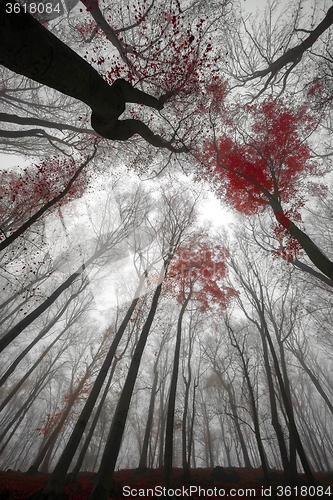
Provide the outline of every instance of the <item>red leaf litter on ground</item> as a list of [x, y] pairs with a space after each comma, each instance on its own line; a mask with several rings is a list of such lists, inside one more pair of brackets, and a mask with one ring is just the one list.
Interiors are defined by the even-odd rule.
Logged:
[[[250, 498], [255, 499], [274, 498], [273, 494], [279, 493], [275, 498], [284, 500], [289, 499], [302, 499], [307, 500], [315, 498], [326, 499], [333, 499], [333, 473], [316, 473], [317, 486], [315, 491], [313, 486], [307, 486], [304, 475], [300, 474], [298, 486], [284, 484], [282, 471], [270, 471], [270, 478], [271, 486], [267, 487], [264, 482], [262, 469], [228, 468], [217, 467], [213, 470], [204, 468], [191, 470], [191, 481], [183, 481], [183, 469], [173, 469], [175, 497], [183, 499], [188, 498], [193, 500], [231, 498], [237, 500]], [[138, 470], [122, 470], [115, 472], [113, 488], [110, 497], [115, 500], [144, 498], [148, 499], [167, 498], [163, 491], [163, 469], [147, 469], [142, 471]], [[33, 493], [41, 489], [46, 483], [49, 476], [44, 474], [32, 476], [16, 471], [0, 471], [0, 500], [25, 500]], [[78, 480], [64, 489], [63, 500], [88, 500], [93, 484], [94, 474], [88, 472], [79, 474]], [[221, 472], [228, 478], [224, 481], [216, 479]]]

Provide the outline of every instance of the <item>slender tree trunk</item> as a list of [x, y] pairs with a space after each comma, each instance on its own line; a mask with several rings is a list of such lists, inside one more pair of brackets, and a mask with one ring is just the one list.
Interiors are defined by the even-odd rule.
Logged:
[[192, 294], [192, 291], [190, 291], [181, 308], [178, 320], [177, 329], [177, 333], [173, 367], [170, 386], [166, 426], [164, 460], [164, 469], [163, 478], [164, 486], [168, 489], [172, 487], [172, 474], [173, 452], [174, 421], [175, 405], [177, 388], [179, 365], [181, 340], [182, 328], [182, 323], [184, 314]]
[[161, 390], [160, 397], [160, 411], [159, 409], [160, 417], [160, 435], [159, 446], [158, 465], [160, 468], [163, 467], [164, 441], [165, 439], [166, 411], [165, 413], [164, 401], [165, 387], [163, 383]]
[[70, 412], [79, 396], [82, 389], [86, 381], [86, 376], [81, 379], [76, 389], [71, 395], [67, 405], [58, 424], [49, 437], [43, 447], [38, 454], [36, 458], [31, 466], [26, 474], [33, 475], [37, 473], [40, 465], [44, 459], [49, 448], [54, 446], [67, 419]]
[[[37, 380], [33, 389], [27, 399], [18, 410], [14, 415], [10, 421], [2, 431], [0, 438], [0, 443], [4, 439], [7, 433], [11, 427], [19, 419], [22, 414], [25, 415], [28, 407], [30, 407], [44, 387], [49, 383], [51, 370], [53, 366], [56, 362], [60, 354], [59, 353], [47, 368], [46, 372], [43, 374], [41, 378]], [[0, 451], [0, 455], [4, 452], [5, 447], [3, 446]], [[8, 445], [8, 439], [7, 442]]]
[[265, 335], [268, 341], [268, 342], [273, 360], [275, 370], [278, 381], [283, 402], [288, 418], [291, 432], [292, 432], [295, 443], [296, 448], [309, 484], [316, 487], [316, 481], [313, 474], [312, 469], [308, 461], [307, 456], [301, 441], [297, 428], [295, 421], [292, 407], [289, 402], [287, 394], [285, 389], [282, 375], [280, 369], [279, 364], [271, 337], [269, 333], [265, 318], [262, 310], [260, 310], [260, 318], [263, 326], [265, 330]]
[[[294, 438], [293, 433], [289, 431], [289, 453], [290, 473], [286, 475], [286, 479], [292, 482], [297, 478], [297, 452]], [[292, 407], [292, 398], [290, 388], [290, 384], [285, 356], [285, 352], [283, 343], [280, 338], [276, 328], [276, 335], [279, 347], [280, 353], [281, 364], [284, 382], [287, 395], [290, 407]]]
[[139, 298], [139, 293], [143, 285], [145, 276], [142, 276], [134, 299], [131, 304], [124, 319], [119, 328], [111, 345], [107, 355], [97, 376], [94, 384], [83, 409], [73, 430], [70, 438], [47, 484], [44, 489], [31, 497], [31, 500], [59, 500], [66, 476], [68, 470], [81, 440], [86, 427], [108, 372], [120, 341], [138, 302]]
[[194, 426], [196, 411], [196, 389], [198, 385], [198, 384], [194, 379], [193, 388], [192, 410], [192, 412], [188, 436], [188, 450], [187, 461], [190, 467], [192, 452], [193, 449], [193, 456], [194, 454]]
[[233, 389], [231, 383], [226, 382], [223, 378], [218, 366], [214, 364], [213, 368], [220, 382], [222, 388], [227, 392], [229, 400], [231, 411], [236, 433], [237, 434], [239, 443], [241, 447], [245, 467], [251, 469], [252, 467], [251, 461], [249, 455], [243, 434], [239, 421], [238, 412]]
[[269, 473], [269, 467], [266, 453], [264, 448], [263, 443], [261, 436], [259, 419], [255, 397], [253, 387], [252, 385], [248, 368], [248, 360], [245, 359], [244, 350], [242, 350], [236, 337], [236, 336], [229, 325], [227, 325], [232, 344], [235, 346], [240, 356], [243, 368], [243, 372], [249, 392], [252, 415], [254, 426], [255, 435], [264, 475], [267, 486], [271, 485], [270, 484]]
[[188, 481], [190, 478], [190, 464], [188, 458], [188, 452], [190, 444], [189, 436], [188, 431], [188, 419], [189, 397], [190, 387], [191, 381], [190, 376], [189, 379], [184, 381], [185, 383], [184, 407], [183, 411], [182, 424], [182, 461], [184, 481]]
[[113, 478], [114, 471], [120, 448], [127, 418], [130, 403], [132, 395], [143, 353], [157, 308], [159, 298], [161, 293], [162, 283], [156, 289], [152, 301], [151, 307], [146, 321], [144, 325], [133, 356], [122, 392], [118, 402], [107, 441], [102, 458], [100, 467], [96, 479], [96, 483], [89, 500], [108, 500]]
[[32, 311], [14, 327], [5, 335], [0, 340], [0, 353], [14, 340], [31, 324], [44, 312], [48, 309], [65, 290], [80, 276], [84, 273], [85, 269], [89, 266], [107, 250], [106, 245], [102, 245], [94, 254], [73, 273], [40, 305]]
[[158, 376], [159, 376], [157, 368], [157, 363], [158, 359], [157, 359], [154, 366], [154, 376], [153, 385], [151, 391], [150, 401], [149, 405], [147, 422], [146, 426], [140, 458], [139, 465], [139, 469], [146, 469], [147, 467], [148, 452], [149, 440], [153, 421], [155, 401], [156, 397], [158, 380]]
[[72, 177], [68, 182], [66, 186], [63, 191], [46, 203], [33, 215], [23, 224], [10, 235], [11, 236], [6, 237], [4, 241], [0, 242], [0, 251], [6, 248], [18, 238], [39, 219], [51, 208], [63, 199], [68, 193], [71, 189], [74, 183], [84, 168], [91, 161], [95, 155], [97, 150], [95, 146], [93, 154], [87, 158], [85, 162], [80, 166]]
[[100, 415], [110, 387], [117, 364], [119, 362], [119, 358], [115, 358], [112, 366], [111, 371], [102, 396], [92, 422], [87, 436], [85, 440], [77, 461], [73, 469], [66, 480], [66, 484], [75, 481], [79, 473], [87, 451], [95, 430]]
[[[47, 325], [37, 336], [22, 352], [12, 363], [12, 364], [1, 378], [0, 381], [0, 387], [4, 384], [16, 368], [21, 361], [28, 353], [51, 329], [57, 322], [61, 317], [67, 309], [71, 301], [76, 297], [77, 297], [82, 290], [80, 288], [80, 292], [74, 294], [69, 298], [61, 309]], [[46, 354], [53, 346], [56, 342], [66, 331], [70, 327], [72, 323], [70, 321], [52, 343], [48, 347], [40, 357], [29, 371], [23, 376], [21, 380], [13, 389], [3, 402], [0, 407], [0, 412], [4, 408], [11, 398], [17, 391], [26, 379], [35, 369]]]
[[292, 351], [296, 358], [299, 362], [304, 370], [310, 378], [312, 382], [323, 399], [333, 416], [333, 405], [330, 398], [329, 397], [324, 390], [318, 378], [308, 366], [306, 363], [302, 354], [293, 349]]
[[290, 464], [286, 445], [282, 428], [279, 420], [277, 406], [275, 391], [272, 373], [269, 358], [267, 342], [265, 335], [265, 330], [261, 327], [260, 332], [262, 342], [264, 357], [264, 362], [268, 385], [269, 392], [269, 396], [271, 415], [271, 423], [273, 427], [277, 437], [280, 453], [284, 470], [284, 472], [286, 475], [290, 474]]

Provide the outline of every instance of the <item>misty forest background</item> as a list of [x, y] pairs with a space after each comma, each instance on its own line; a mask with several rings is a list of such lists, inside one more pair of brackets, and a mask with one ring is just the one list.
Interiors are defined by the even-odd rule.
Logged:
[[[110, 85], [119, 77], [154, 96], [168, 95], [162, 111], [128, 103], [123, 118], [140, 119], [175, 148], [156, 148], [137, 135], [124, 142], [101, 138], [91, 127], [89, 109], [85, 104], [0, 66], [0, 102], [1, 191], [0, 195], [1, 295], [0, 313], [1, 345], [0, 468], [33, 472], [56, 472], [59, 482], [67, 471], [99, 471], [101, 479], [106, 468], [165, 468], [165, 484], [171, 484], [170, 469], [180, 466], [188, 476], [192, 467], [262, 467], [267, 478], [270, 469], [280, 469], [293, 479], [304, 471], [310, 484], [315, 471], [333, 471], [332, 214], [332, 120], [333, 80], [332, 15], [330, 1], [261, 1], [258, 10], [238, 1], [165, 0], [101, 0], [63, 4], [63, 13], [51, 19], [39, 17], [44, 26], [98, 70]], [[75, 445], [70, 440], [86, 418]], [[68, 451], [66, 464], [61, 472], [57, 465]]]

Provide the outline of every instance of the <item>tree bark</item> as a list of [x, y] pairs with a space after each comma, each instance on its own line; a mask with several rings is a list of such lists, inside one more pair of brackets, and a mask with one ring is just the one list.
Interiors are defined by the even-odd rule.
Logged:
[[184, 314], [191, 297], [193, 291], [190, 291], [183, 303], [180, 311], [178, 320], [176, 342], [173, 366], [169, 394], [165, 438], [164, 465], [163, 478], [164, 486], [168, 489], [172, 487], [172, 475], [173, 453], [174, 422], [175, 405], [177, 388], [179, 365], [181, 340], [182, 328], [182, 323]]
[[95, 155], [97, 150], [96, 151], [96, 146], [93, 154], [87, 158], [85, 162], [80, 166], [72, 177], [67, 184], [63, 191], [43, 205], [39, 210], [9, 236], [5, 238], [5, 240], [0, 243], [0, 251], [5, 249], [19, 237], [39, 219], [51, 208], [63, 199], [68, 193], [84, 168], [91, 161]]
[[15, 6], [15, 0], [0, 0], [0, 63], [15, 72], [81, 101], [88, 105], [92, 109], [91, 122], [92, 126], [97, 133], [108, 139], [115, 140], [127, 140], [135, 134], [138, 134], [155, 147], [166, 148], [173, 152], [187, 152], [187, 147], [175, 149], [170, 142], [155, 134], [141, 121], [128, 119], [122, 121], [118, 119], [125, 110], [125, 102], [144, 104], [158, 110], [163, 108], [163, 95], [161, 100], [154, 97], [133, 87], [123, 79], [116, 80], [111, 86], [100, 76], [98, 72], [76, 53], [50, 32], [28, 13], [22, 9], [16, 13], [7, 13], [7, 5]]
[[28, 475], [34, 475], [38, 473], [38, 469], [45, 457], [50, 447], [54, 446], [66, 421], [68, 416], [76, 401], [86, 381], [86, 377], [83, 377], [80, 381], [76, 389], [71, 395], [69, 400], [58, 424], [51, 434], [38, 454], [32, 465], [30, 467], [27, 472]]
[[148, 415], [143, 442], [139, 463], [139, 469], [146, 469], [147, 467], [148, 450], [149, 442], [153, 420], [154, 414], [154, 409], [157, 390], [158, 379], [159, 375], [157, 368], [158, 357], [154, 366], [154, 378], [152, 387], [148, 412]]
[[114, 471], [120, 448], [127, 418], [130, 403], [132, 395], [143, 353], [157, 308], [159, 298], [161, 293], [162, 282], [156, 289], [153, 297], [151, 307], [146, 321], [144, 325], [133, 356], [122, 392], [118, 402], [105, 448], [98, 473], [97, 472], [96, 483], [88, 500], [108, 500], [113, 478]]
[[143, 285], [144, 277], [141, 278], [135, 297], [130, 306], [125, 317], [120, 326], [111, 345], [107, 355], [99, 372], [83, 409], [75, 426], [68, 442], [44, 490], [39, 492], [31, 497], [31, 500], [58, 500], [61, 496], [61, 492], [63, 487], [67, 472], [78, 447], [100, 392], [117, 349], [119, 343], [133, 313], [139, 299], [139, 291]]

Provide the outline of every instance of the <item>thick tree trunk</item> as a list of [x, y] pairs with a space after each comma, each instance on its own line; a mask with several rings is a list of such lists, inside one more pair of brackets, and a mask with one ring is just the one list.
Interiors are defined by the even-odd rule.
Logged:
[[107, 84], [94, 68], [45, 28], [35, 19], [22, 9], [17, 13], [7, 13], [7, 4], [15, 5], [14, 0], [0, 0], [1, 11], [0, 22], [1, 35], [0, 40], [0, 63], [15, 72], [81, 101], [85, 103], [98, 115], [117, 119], [125, 108], [125, 103], [112, 86]]
[[326, 276], [333, 281], [333, 263], [306, 234], [291, 221], [283, 212], [281, 204], [274, 198], [270, 196], [269, 203], [273, 210], [276, 219], [290, 234], [301, 246], [313, 264]]
[[35, 19], [21, 8], [19, 12], [8, 13], [7, 5], [15, 6], [15, 0], [0, 0], [0, 63], [15, 72], [81, 101], [88, 105], [92, 109], [91, 124], [96, 132], [106, 138], [113, 140], [127, 140], [135, 134], [138, 134], [155, 147], [166, 148], [173, 152], [187, 152], [187, 147], [175, 149], [170, 142], [155, 134], [142, 121], [132, 119], [118, 120], [119, 116], [125, 111], [125, 102], [143, 104], [158, 110], [162, 110], [166, 95], [158, 99], [133, 87], [123, 79], [116, 80], [110, 87], [93, 67], [45, 28]]

